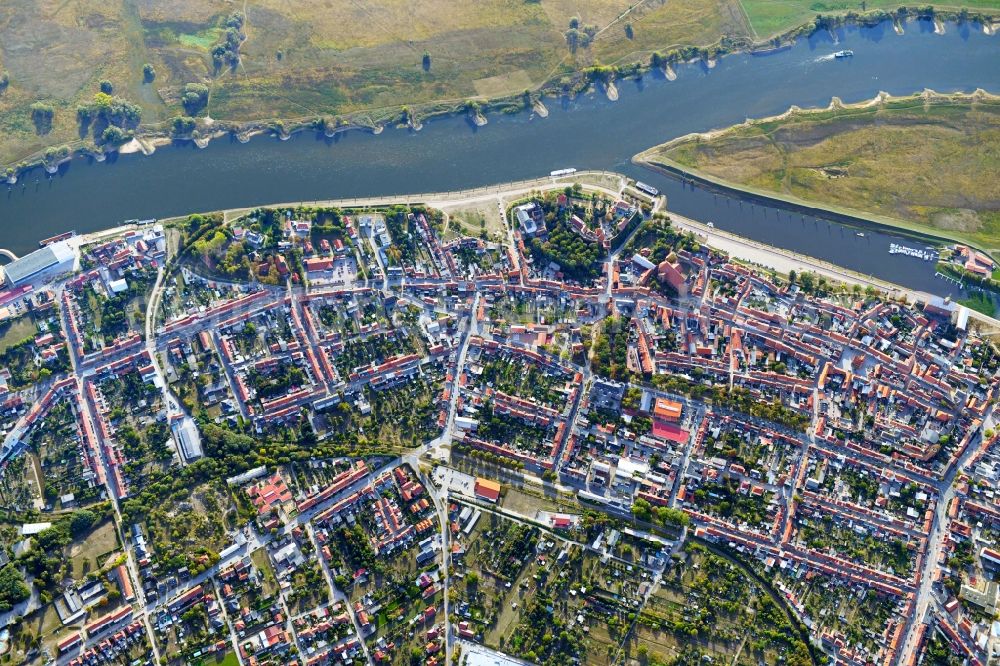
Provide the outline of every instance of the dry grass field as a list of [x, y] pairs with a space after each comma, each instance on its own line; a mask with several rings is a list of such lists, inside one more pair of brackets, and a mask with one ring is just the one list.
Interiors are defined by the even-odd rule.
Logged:
[[725, 130], [708, 139], [694, 137], [678, 140], [646, 154], [649, 161], [669, 162], [734, 185], [836, 208], [860, 211], [895, 220], [900, 225], [940, 231], [959, 239], [966, 239], [994, 252], [1000, 252], [1000, 195], [995, 178], [1000, 169], [1000, 103], [994, 99], [956, 98], [925, 99], [917, 96], [866, 107], [798, 113], [785, 118], [754, 122]]
[[[711, 46], [726, 38], [742, 44], [755, 36], [794, 28], [821, 10], [803, 0], [391, 0], [6, 0], [0, 3], [0, 70], [10, 82], [0, 88], [0, 164], [13, 164], [48, 148], [82, 140], [76, 109], [91, 102], [102, 80], [110, 81], [116, 94], [142, 106], [142, 123], [148, 127], [184, 113], [181, 98], [187, 83], [202, 83], [210, 88], [208, 103], [194, 112], [227, 121], [291, 120], [369, 112], [376, 121], [398, 116], [400, 106], [418, 109], [442, 108], [474, 97], [491, 98], [516, 95], [590, 66], [647, 62], [651, 52], [686, 46]], [[226, 20], [236, 12], [245, 14], [238, 61], [214, 61], [213, 50], [226, 42]], [[36, 130], [30, 106], [40, 101], [53, 109], [52, 126]], [[1000, 6], [1000, 0], [972, 0], [971, 8]], [[155, 70], [155, 78], [145, 81], [142, 68], [149, 63]], [[873, 0], [878, 7], [890, 0]]]
[[[209, 104], [198, 112], [218, 120], [241, 121], [302, 118], [370, 111], [375, 118], [385, 118], [407, 104], [410, 108], [517, 94], [591, 65], [646, 60], [652, 51], [676, 45], [712, 45], [723, 35], [745, 36], [749, 33], [735, 0], [646, 0], [633, 6], [630, 0], [486, 0], [464, 3], [453, 0], [34, 0], [6, 0], [0, 4], [0, 70], [7, 73], [10, 83], [0, 91], [0, 164], [13, 164], [51, 147], [81, 140], [76, 107], [90, 103], [103, 80], [113, 83], [114, 93], [142, 106], [142, 123], [148, 126], [185, 113], [180, 99], [187, 83], [201, 83], [210, 86]], [[246, 13], [238, 66], [216, 66], [211, 50], [225, 40], [225, 20], [237, 11]], [[54, 109], [51, 127], [40, 133], [32, 122], [31, 104], [41, 101]], [[582, 40], [573, 49], [566, 37], [572, 20]], [[155, 69], [155, 79], [145, 82], [142, 67], [148, 63]]]

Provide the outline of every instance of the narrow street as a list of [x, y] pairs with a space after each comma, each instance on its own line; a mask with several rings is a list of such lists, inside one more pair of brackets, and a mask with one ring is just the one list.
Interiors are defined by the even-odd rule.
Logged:
[[[320, 548], [311, 522], [305, 522], [304, 528], [313, 546], [323, 574], [329, 589], [330, 597], [333, 603], [344, 603], [345, 611], [351, 619], [356, 637], [357, 636], [368, 664], [373, 664], [364, 636], [349, 598], [335, 585], [334, 578], [326, 560], [320, 553]], [[300, 651], [301, 655], [305, 653]]]

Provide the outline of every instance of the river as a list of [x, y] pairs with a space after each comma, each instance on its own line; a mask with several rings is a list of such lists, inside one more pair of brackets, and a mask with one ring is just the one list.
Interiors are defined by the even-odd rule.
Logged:
[[[882, 90], [900, 96], [929, 88], [942, 92], [985, 90], [1000, 93], [1000, 37], [986, 36], [978, 24], [947, 24], [945, 34], [935, 34], [930, 21], [909, 21], [904, 35], [897, 35], [888, 21], [873, 27], [849, 27], [803, 39], [787, 50], [765, 56], [737, 54], [722, 58], [713, 69], [699, 63], [680, 67], [675, 82], [656, 75], [619, 82], [620, 99], [613, 103], [597, 92], [571, 100], [546, 99], [551, 114], [544, 119], [527, 113], [491, 116], [487, 126], [478, 128], [461, 116], [427, 122], [419, 132], [390, 128], [378, 135], [355, 130], [331, 139], [304, 133], [285, 141], [261, 136], [244, 145], [233, 139], [218, 139], [202, 150], [188, 144], [159, 148], [153, 156], [123, 155], [100, 162], [78, 159], [63, 166], [55, 177], [35, 169], [0, 197], [0, 245], [19, 253], [35, 248], [39, 239], [70, 229], [82, 232], [108, 227], [130, 218], [166, 217], [192, 212], [270, 203], [452, 190], [535, 177], [563, 167], [616, 170], [653, 184], [666, 193], [670, 210], [767, 243], [797, 251], [910, 287], [947, 295], [955, 287], [933, 276], [933, 263], [888, 254], [889, 242], [917, 245], [883, 232], [870, 232], [863, 238], [837, 223], [746, 202], [686, 185], [632, 165], [629, 158], [643, 149], [686, 133], [707, 130], [782, 112], [791, 106], [826, 106], [834, 95], [849, 103], [869, 99]], [[827, 56], [843, 47], [853, 49], [855, 57], [836, 61]]]

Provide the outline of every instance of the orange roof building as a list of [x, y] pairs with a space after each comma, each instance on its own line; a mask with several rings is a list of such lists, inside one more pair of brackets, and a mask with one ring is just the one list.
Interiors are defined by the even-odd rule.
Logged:
[[672, 422], [680, 422], [683, 411], [683, 405], [679, 402], [674, 401], [663, 398], [657, 398], [655, 402], [653, 414], [656, 418]]
[[276, 473], [265, 482], [259, 485], [250, 487], [247, 491], [259, 514], [267, 513], [276, 505], [292, 501], [292, 495], [280, 473]]
[[501, 485], [499, 482], [482, 478], [477, 478], [475, 482], [474, 491], [477, 498], [485, 499], [494, 503], [499, 500], [501, 489]]

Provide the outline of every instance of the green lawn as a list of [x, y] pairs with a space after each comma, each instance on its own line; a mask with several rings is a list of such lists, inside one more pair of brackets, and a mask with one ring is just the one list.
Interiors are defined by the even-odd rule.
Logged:
[[[863, 1], [847, 0], [740, 0], [758, 39], [765, 40], [793, 29], [806, 23], [813, 21], [818, 14], [827, 15], [844, 14], [851, 11], [858, 12], [878, 10], [893, 11], [907, 4], [896, 0], [867, 0]], [[944, 2], [920, 3], [921, 7], [931, 4], [941, 10], [959, 11], [963, 8], [973, 11], [997, 12], [1000, 8], [1000, 0], [972, 0], [960, 3]]]
[[219, 666], [239, 666], [239, 662], [237, 657], [235, 653], [231, 652], [227, 652], [221, 661], [217, 662]]
[[27, 338], [37, 335], [38, 330], [30, 316], [25, 315], [6, 322], [0, 323], [0, 354], [7, 350], [10, 346], [18, 343]]
[[979, 292], [975, 292], [968, 298], [960, 300], [959, 303], [973, 310], [989, 316], [994, 316], [996, 312], [996, 305], [992, 297], [987, 294]]

